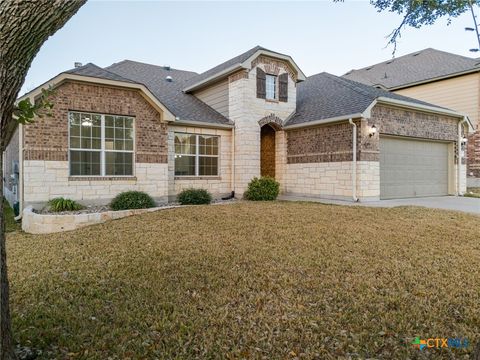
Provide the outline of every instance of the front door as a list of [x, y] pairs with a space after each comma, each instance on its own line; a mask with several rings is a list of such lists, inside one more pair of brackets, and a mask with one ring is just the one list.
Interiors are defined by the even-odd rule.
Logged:
[[275, 130], [269, 125], [264, 125], [261, 129], [261, 150], [260, 154], [261, 166], [261, 176], [267, 176], [275, 178]]

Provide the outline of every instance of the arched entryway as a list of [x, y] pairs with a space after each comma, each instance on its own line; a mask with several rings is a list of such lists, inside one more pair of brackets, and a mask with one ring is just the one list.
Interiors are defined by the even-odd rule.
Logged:
[[267, 176], [275, 178], [275, 164], [276, 160], [275, 141], [275, 129], [271, 125], [267, 124], [261, 127], [261, 143], [260, 152], [261, 176]]

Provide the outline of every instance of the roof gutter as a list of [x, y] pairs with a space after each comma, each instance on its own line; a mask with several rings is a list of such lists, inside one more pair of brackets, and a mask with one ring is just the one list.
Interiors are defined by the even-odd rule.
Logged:
[[234, 124], [226, 124], [210, 123], [198, 121], [174, 119], [176, 120], [169, 122], [169, 125], [178, 126], [192, 126], [196, 127], [207, 128], [230, 129], [234, 128]]
[[286, 130], [301, 128], [314, 126], [331, 123], [343, 121], [347, 121], [351, 118], [359, 118], [363, 117], [363, 113], [356, 113], [354, 114], [347, 115], [318, 120], [304, 123], [288, 125], [284, 126], [283, 129]]

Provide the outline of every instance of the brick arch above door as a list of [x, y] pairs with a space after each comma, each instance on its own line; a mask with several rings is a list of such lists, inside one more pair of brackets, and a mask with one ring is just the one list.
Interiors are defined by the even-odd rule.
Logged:
[[282, 129], [283, 127], [283, 123], [282, 119], [281, 119], [274, 114], [273, 113], [269, 115], [264, 117], [258, 121], [259, 126], [262, 127], [268, 124], [269, 125], [277, 131]]

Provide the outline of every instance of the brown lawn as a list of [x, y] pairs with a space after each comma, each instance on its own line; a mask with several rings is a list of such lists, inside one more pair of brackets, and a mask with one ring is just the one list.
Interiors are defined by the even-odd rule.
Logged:
[[480, 341], [480, 217], [460, 213], [413, 208], [388, 209], [332, 206], [310, 203], [254, 203], [240, 202], [232, 205], [187, 207], [142, 215], [66, 233], [49, 235], [32, 235], [16, 232], [8, 234], [8, 249], [14, 331], [17, 342], [39, 351], [39, 358], [124, 359], [263, 358], [267, 359], [408, 358], [461, 358], [472, 352], [472, 345], [467, 349], [426, 349], [421, 352], [410, 345], [414, 337], [467, 337], [471, 344]]

